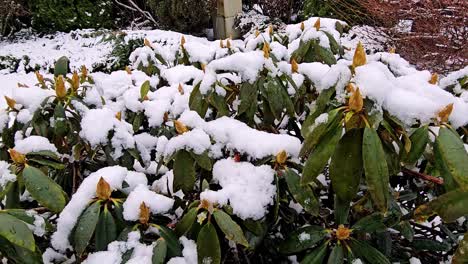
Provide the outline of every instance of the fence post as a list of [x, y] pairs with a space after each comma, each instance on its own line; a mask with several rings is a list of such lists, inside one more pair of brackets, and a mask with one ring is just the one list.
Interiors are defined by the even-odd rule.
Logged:
[[242, 12], [242, 0], [217, 0], [217, 11], [216, 20], [214, 24], [214, 34], [216, 39], [225, 39], [229, 37], [237, 38], [240, 37], [239, 31], [235, 29], [234, 22], [235, 24], [235, 18], [237, 14]]

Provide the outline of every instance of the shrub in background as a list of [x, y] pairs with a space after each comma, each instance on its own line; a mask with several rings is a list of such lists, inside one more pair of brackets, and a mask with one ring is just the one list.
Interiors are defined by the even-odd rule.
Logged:
[[28, 13], [25, 7], [23, 0], [0, 0], [0, 36], [6, 36], [16, 31], [22, 27], [22, 20], [26, 19]]

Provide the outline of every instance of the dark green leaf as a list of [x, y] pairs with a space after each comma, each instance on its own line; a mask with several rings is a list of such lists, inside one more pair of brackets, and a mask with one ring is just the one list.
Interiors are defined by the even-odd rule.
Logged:
[[279, 248], [280, 253], [285, 254], [291, 254], [299, 252], [309, 248], [311, 248], [321, 241], [325, 238], [327, 234], [326, 230], [319, 226], [305, 226], [307, 227], [302, 227], [291, 233], [289, 235], [285, 240], [280, 243]]
[[424, 151], [429, 140], [428, 130], [428, 126], [423, 126], [414, 131], [410, 138], [411, 143], [412, 143], [410, 152], [407, 154], [406, 159], [405, 158], [407, 164], [414, 164], [422, 155]]
[[173, 168], [174, 174], [174, 178], [173, 187], [174, 191], [183, 190], [185, 194], [192, 191], [194, 187], [196, 179], [194, 161], [190, 153], [184, 150], [179, 150], [175, 156], [174, 164]]
[[25, 223], [11, 215], [4, 212], [0, 212], [0, 236], [4, 238], [13, 244], [27, 249], [31, 251], [35, 251], [35, 243], [33, 235], [31, 231]]
[[414, 231], [411, 225], [408, 221], [402, 221], [402, 222], [398, 224], [395, 228], [396, 229], [399, 231], [400, 231], [401, 235], [409, 241], [413, 241], [414, 233]]
[[65, 169], [65, 165], [61, 163], [44, 159], [28, 159], [29, 162], [33, 162], [38, 164], [41, 165], [47, 166], [51, 168], [58, 169], [56, 170], [61, 170]]
[[215, 92], [213, 92], [209, 97], [210, 104], [217, 110], [217, 114], [216, 117], [219, 118], [223, 116], [228, 116], [230, 112], [229, 108], [226, 101], [225, 100], [224, 96], [219, 95]]
[[60, 75], [64, 76], [64, 77], [66, 76], [68, 72], [68, 68], [69, 60], [66, 56], [62, 56], [56, 61], [54, 69], [54, 76], [57, 77]]
[[234, 222], [230, 216], [223, 211], [218, 209], [214, 211], [213, 215], [219, 228], [220, 228], [225, 235], [228, 240], [231, 240], [246, 247], [250, 246], [249, 245], [240, 226], [235, 222]]
[[460, 186], [468, 188], [468, 153], [465, 148], [463, 143], [459, 136], [446, 127], [441, 127], [434, 148], [436, 159], [440, 159], [438, 163], [440, 163], [444, 166], [439, 166], [441, 172], [446, 184], [451, 183], [449, 178], [453, 178]]
[[83, 212], [79, 218], [76, 226], [74, 231], [73, 240], [74, 247], [77, 254], [81, 256], [84, 252], [87, 247], [92, 236], [96, 228], [96, 226], [99, 220], [101, 205], [99, 202], [96, 202], [91, 205]]
[[45, 175], [42, 171], [36, 168], [27, 165], [22, 172], [24, 183], [31, 196], [41, 204], [49, 209], [54, 212], [60, 212], [64, 207], [66, 203], [66, 198], [63, 191], [61, 187], [51, 179]]
[[271, 110], [276, 120], [281, 120], [282, 114], [285, 107], [285, 104], [283, 98], [281, 89], [283, 89], [281, 85], [271, 78], [265, 85], [265, 90], [264, 88], [265, 95], [264, 95], [269, 104]]
[[351, 202], [357, 194], [363, 170], [362, 151], [362, 129], [352, 129], [343, 136], [337, 145], [330, 164], [330, 177], [335, 194], [341, 201]]
[[353, 225], [352, 229], [358, 231], [365, 232], [369, 233], [378, 231], [382, 231], [386, 229], [386, 227], [383, 223], [384, 218], [382, 214], [378, 213], [373, 213], [375, 214], [372, 214], [362, 218], [357, 222]]
[[285, 178], [290, 192], [296, 201], [303, 207], [305, 211], [313, 215], [317, 216], [319, 212], [319, 203], [313, 192], [308, 185], [302, 186], [300, 183], [300, 177], [297, 173], [290, 169], [286, 169], [284, 177]]
[[328, 259], [328, 260], [327, 264], [340, 264], [344, 263], [344, 255], [343, 246], [342, 248], [341, 244], [338, 244], [333, 247], [333, 248]]
[[153, 249], [152, 264], [164, 264], [167, 253], [167, 244], [165, 240], [161, 238], [159, 239], [158, 239], [154, 248]]
[[324, 259], [327, 251], [328, 243], [323, 243], [323, 244], [316, 248], [304, 257], [304, 259], [299, 263], [304, 264], [320, 264], [324, 263]]
[[[321, 92], [317, 99], [314, 107], [311, 111], [311, 112], [302, 125], [301, 131], [301, 135], [306, 139], [311, 131], [310, 127], [311, 128], [314, 125], [316, 118], [325, 112], [327, 105], [330, 101], [331, 98], [335, 92], [335, 87], [331, 87], [322, 91]], [[329, 115], [329, 120], [333, 119], [332, 118], [331, 119]], [[336, 113], [339, 110], [335, 110]]]
[[182, 253], [178, 238], [177, 237], [174, 233], [173, 231], [166, 227], [162, 226], [156, 226], [159, 231], [159, 235], [163, 238], [165, 239], [167, 246], [168, 250], [167, 253], [167, 257], [170, 258], [183, 255], [182, 254]]
[[447, 251], [450, 249], [450, 245], [445, 242], [440, 242], [435, 240], [425, 239], [414, 239], [412, 243], [412, 245], [416, 250], [420, 250], [439, 251]]
[[203, 226], [198, 235], [197, 242], [198, 263], [206, 263], [217, 264], [221, 263], [221, 250], [220, 245], [215, 227], [210, 223], [208, 223]]
[[197, 217], [198, 209], [199, 208], [195, 207], [189, 210], [176, 225], [175, 232], [178, 236], [182, 236], [186, 234], [191, 228]]
[[335, 194], [334, 204], [334, 208], [335, 222], [338, 224], [346, 224], [348, 221], [348, 217], [350, 209], [350, 202], [348, 201], [344, 201], [340, 200]]
[[376, 263], [383, 264], [390, 264], [391, 262], [379, 251], [367, 243], [352, 239], [348, 244], [350, 247], [353, 254], [363, 260], [367, 263], [372, 264]]
[[371, 128], [365, 128], [364, 133], [362, 149], [364, 169], [369, 193], [370, 193], [374, 206], [382, 212], [386, 212], [388, 210], [389, 198], [389, 174], [385, 155], [381, 141], [376, 131]]
[[342, 131], [342, 127], [338, 125], [328, 131], [328, 133], [324, 135], [322, 140], [318, 143], [317, 147], [313, 150], [310, 156], [306, 162], [303, 171], [301, 182], [302, 185], [308, 184], [314, 181], [318, 175], [322, 172], [335, 149], [336, 144], [337, 144], [341, 137]]
[[434, 212], [438, 214], [445, 222], [452, 222], [461, 217], [468, 214], [468, 191], [457, 189], [459, 190], [452, 191], [442, 195], [425, 205], [420, 206], [415, 213], [418, 216], [429, 216]]
[[203, 96], [200, 91], [200, 84], [202, 83], [198, 83], [194, 88], [190, 95], [189, 102], [190, 109], [197, 112], [200, 116], [204, 117], [208, 108], [208, 104], [203, 97]]
[[117, 237], [116, 223], [112, 215], [108, 210], [106, 206], [103, 212], [100, 216], [96, 228], [95, 241], [96, 251], [103, 251], [107, 249], [107, 245], [116, 239]]
[[147, 81], [145, 81], [142, 85], [140, 89], [140, 99], [142, 99], [143, 100], [146, 95], [147, 97], [147, 95], [150, 90], [151, 86], [150, 87], [150, 83], [147, 79]]
[[191, 152], [190, 153], [195, 161], [199, 166], [205, 170], [210, 171], [212, 170], [212, 166], [213, 166], [211, 158], [208, 156], [208, 152], [205, 152], [199, 155]]

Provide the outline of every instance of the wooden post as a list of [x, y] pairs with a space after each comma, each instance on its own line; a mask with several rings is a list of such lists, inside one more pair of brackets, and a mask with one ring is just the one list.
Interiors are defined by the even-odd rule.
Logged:
[[236, 15], [242, 12], [242, 0], [217, 0], [217, 12], [214, 31], [215, 37], [217, 39], [225, 39], [231, 36], [234, 38], [240, 37], [240, 34], [238, 30], [236, 30], [234, 24]]

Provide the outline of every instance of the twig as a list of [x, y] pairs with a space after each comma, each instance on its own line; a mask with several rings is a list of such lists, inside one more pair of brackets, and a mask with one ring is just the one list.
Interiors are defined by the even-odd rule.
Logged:
[[441, 185], [445, 184], [444, 183], [444, 180], [441, 178], [436, 177], [428, 175], [418, 172], [403, 168], [402, 171], [404, 174], [422, 179], [428, 181]]

